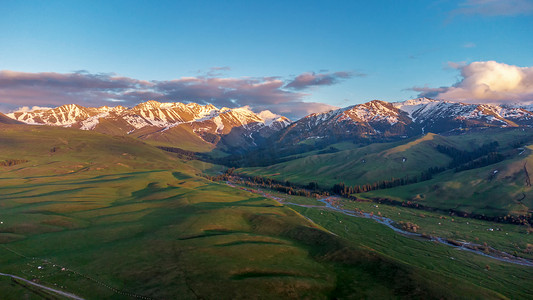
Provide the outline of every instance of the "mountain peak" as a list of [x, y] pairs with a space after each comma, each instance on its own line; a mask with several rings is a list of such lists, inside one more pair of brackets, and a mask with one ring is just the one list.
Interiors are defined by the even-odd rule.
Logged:
[[148, 100], [148, 101], [140, 103], [133, 108], [134, 109], [157, 109], [161, 107], [162, 103], [159, 102], [154, 100]]
[[[132, 134], [136, 132], [143, 132], [143, 137], [155, 136], [165, 140], [163, 136], [168, 129], [181, 125], [192, 128], [193, 132], [209, 143], [216, 143], [221, 139], [212, 137], [228, 134], [238, 127], [238, 131], [252, 139], [251, 135], [259, 130], [262, 137], [284, 128], [291, 123], [288, 119], [270, 112], [262, 114], [264, 118], [255, 113], [247, 106], [236, 108], [225, 108], [219, 109], [211, 104], [203, 105], [196, 103], [164, 102], [150, 100], [139, 104], [132, 108], [103, 106], [96, 108], [88, 108], [75, 104], [69, 104], [51, 109], [45, 109], [29, 110], [29, 108], [7, 115], [12, 119], [29, 124], [47, 125], [69, 127], [115, 134]], [[168, 131], [170, 135], [172, 131]]]

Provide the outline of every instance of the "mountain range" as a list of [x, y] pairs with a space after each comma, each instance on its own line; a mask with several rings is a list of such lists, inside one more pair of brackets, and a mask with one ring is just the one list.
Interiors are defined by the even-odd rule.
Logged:
[[469, 104], [436, 100], [425, 98], [419, 98], [401, 102], [391, 103], [377, 100], [323, 113], [313, 114], [303, 118], [287, 127], [279, 137], [279, 141], [285, 143], [299, 143], [305, 140], [313, 139], [331, 143], [335, 141], [350, 140], [379, 140], [395, 138], [405, 138], [420, 135], [428, 132], [437, 133], [443, 133], [479, 127], [512, 127], [533, 125], [533, 113], [525, 108], [500, 105], [478, 104]]
[[274, 114], [269, 111], [263, 111], [257, 114], [251, 111], [248, 107], [219, 109], [212, 105], [201, 105], [194, 103], [185, 104], [181, 103], [162, 103], [151, 100], [137, 105], [132, 108], [126, 108], [122, 106], [89, 108], [74, 104], [66, 105], [55, 108], [42, 108], [26, 111], [17, 111], [6, 115], [11, 119], [28, 124], [57, 126], [77, 128], [84, 130], [93, 130], [98, 132], [116, 135], [128, 135], [166, 145], [174, 145], [191, 140], [202, 149], [209, 149], [209, 145], [217, 145], [223, 136], [225, 138], [223, 142], [229, 146], [240, 146], [253, 145], [255, 140], [265, 138], [290, 124], [290, 119]]
[[456, 132], [470, 128], [491, 127], [513, 127], [533, 125], [533, 114], [531, 108], [507, 105], [469, 104], [424, 98], [418, 98], [405, 101], [392, 103], [377, 100], [327, 112], [308, 115], [292, 123], [288, 118], [265, 111], [255, 113], [247, 107], [235, 108], [218, 108], [212, 105], [202, 105], [195, 103], [162, 103], [151, 100], [128, 109], [122, 106], [110, 107], [88, 108], [75, 104], [65, 105], [55, 108], [40, 108], [32, 110], [22, 110], [7, 114], [10, 120], [33, 124], [69, 127], [117, 135], [129, 135], [142, 139], [165, 145], [181, 147], [185, 140], [193, 141], [193, 150], [218, 148], [227, 149], [249, 148], [263, 144], [275, 144], [279, 146], [291, 146], [310, 141], [325, 144], [343, 140], [366, 141], [386, 140], [411, 137], [430, 132], [437, 133]]

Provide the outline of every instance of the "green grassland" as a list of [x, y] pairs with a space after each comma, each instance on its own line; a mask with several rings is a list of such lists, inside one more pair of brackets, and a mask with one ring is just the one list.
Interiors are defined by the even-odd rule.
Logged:
[[469, 170], [456, 173], [451, 170], [435, 176], [432, 180], [404, 186], [358, 194], [359, 197], [368, 198], [385, 198], [403, 201], [409, 201], [427, 206], [489, 216], [524, 215], [530, 214], [533, 206], [533, 200], [532, 187], [526, 184], [526, 174], [524, 170], [524, 165], [529, 170], [533, 170], [533, 163], [532, 146], [527, 146], [522, 155], [515, 155], [509, 159], [486, 167]]
[[425, 206], [443, 209], [455, 209], [469, 213], [482, 214], [489, 216], [504, 216], [508, 214], [526, 215], [533, 205], [533, 195], [530, 187], [525, 185], [524, 162], [529, 170], [533, 170], [533, 159], [530, 146], [522, 154], [515, 148], [518, 142], [530, 143], [533, 136], [533, 129], [510, 129], [488, 129], [466, 134], [445, 136], [429, 134], [414, 140], [391, 143], [376, 144], [327, 154], [311, 154], [301, 158], [263, 168], [243, 168], [236, 171], [248, 175], [256, 175], [305, 185], [313, 181], [323, 188], [331, 188], [334, 184], [342, 182], [349, 186], [366, 184], [408, 176], [418, 176], [429, 168], [449, 166], [452, 158], [436, 150], [437, 145], [452, 147], [465, 151], [471, 151], [485, 144], [495, 141], [499, 142], [499, 151], [508, 155], [504, 161], [486, 167], [455, 173], [452, 169], [436, 176], [433, 180], [388, 189], [373, 191], [356, 196], [371, 198], [381, 197], [403, 201], [418, 201]]
[[[135, 139], [61, 128], [13, 125], [0, 125], [0, 160], [22, 160], [18, 165], [0, 167], [0, 237], [0, 272], [16, 275], [90, 299], [129, 299], [142, 296], [159, 299], [312, 298], [453, 298], [486, 299], [505, 298], [500, 293], [488, 289], [491, 283], [459, 282], [449, 273], [444, 275], [368, 248], [357, 239], [332, 235], [288, 207], [258, 195], [206, 180], [198, 175], [201, 171], [196, 168], [211, 169], [213, 165], [198, 163], [184, 163], [167, 153]], [[13, 299], [55, 298], [27, 284], [1, 277], [0, 284], [3, 298]], [[513, 292], [504, 290], [509, 298], [520, 298], [528, 288]], [[523, 269], [510, 267], [521, 276]]]
[[[496, 291], [512, 298], [528, 298], [533, 291], [533, 284], [531, 280], [533, 273], [532, 267], [525, 267], [495, 260], [417, 237], [406, 237], [372, 220], [349, 216], [329, 210], [320, 202], [315, 199], [283, 194], [266, 189], [262, 191], [270, 196], [283, 199], [283, 203], [307, 217], [322, 227], [348, 240], [359, 247], [367, 249], [396, 261], [400, 261], [417, 269], [420, 274], [430, 277], [435, 273], [451, 277]], [[346, 199], [339, 203], [344, 209], [361, 211], [389, 218], [397, 222], [409, 222], [418, 224], [418, 233], [481, 244], [487, 243], [490, 247], [527, 258], [533, 258], [533, 251], [525, 251], [533, 240], [522, 225], [500, 224], [468, 218], [452, 217], [432, 212], [426, 212], [411, 208], [384, 205], [367, 202], [357, 202]], [[489, 227], [496, 230], [488, 231]], [[463, 293], [463, 299], [468, 297]]]
[[[478, 244], [486, 244], [500, 251], [506, 252], [524, 258], [533, 260], [533, 235], [528, 230], [528, 226], [503, 223], [497, 223], [489, 221], [440, 213], [432, 211], [426, 211], [414, 208], [390, 205], [363, 200], [355, 201], [348, 199], [338, 198], [342, 208], [354, 211], [364, 212], [391, 219], [397, 223], [408, 223], [416, 224], [418, 228], [416, 232], [428, 236], [437, 236], [441, 238], [466, 241]], [[279, 192], [267, 189], [269, 195], [283, 199], [283, 203], [309, 206], [325, 207], [325, 204], [314, 198], [283, 194]]]
[[157, 130], [157, 128], [151, 127], [144, 128], [136, 131], [131, 135], [153, 145], [160, 146], [178, 147], [185, 150], [196, 152], [208, 152], [214, 149], [214, 145], [207, 142], [200, 138], [197, 134], [193, 132], [192, 128], [186, 124], [176, 126], [163, 130]]
[[462, 282], [470, 282], [476, 285], [497, 291], [511, 298], [522, 298], [527, 299], [533, 291], [533, 284], [531, 280], [533, 274], [530, 267], [521, 267], [498, 261], [423, 239], [408, 238], [396, 233], [390, 229], [369, 219], [351, 217], [335, 212], [313, 208], [306, 208], [295, 206], [292, 207], [318, 224], [342, 237], [352, 241], [356, 241], [359, 245], [382, 255], [391, 257], [413, 267], [422, 269], [427, 272], [420, 272], [421, 276], [429, 276], [433, 273], [452, 277]]
[[315, 151], [306, 153], [304, 157], [262, 168], [243, 168], [238, 171], [250, 175], [265, 176], [283, 181], [288, 180], [295, 183], [306, 184], [312, 180], [329, 187], [336, 183], [343, 182], [348, 185], [358, 185], [408, 176], [416, 176], [431, 167], [445, 167], [450, 163], [451, 158], [435, 149], [436, 145], [450, 146], [462, 150], [469, 151], [489, 142], [498, 141], [501, 149], [509, 149], [513, 143], [523, 139], [531, 139], [533, 135], [533, 129], [488, 129], [483, 131], [460, 135], [444, 136], [429, 133], [419, 138], [393, 143], [376, 143], [361, 147], [325, 154], [319, 154]]

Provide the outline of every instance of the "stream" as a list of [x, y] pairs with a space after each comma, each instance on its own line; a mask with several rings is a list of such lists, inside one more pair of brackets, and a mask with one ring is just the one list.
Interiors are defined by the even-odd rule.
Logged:
[[462, 242], [450, 243], [444, 238], [433, 236], [429, 238], [418, 233], [403, 230], [393, 225], [395, 223], [392, 219], [363, 212], [358, 212], [345, 209], [332, 205], [330, 200], [340, 200], [341, 198], [332, 196], [324, 198], [316, 199], [320, 202], [325, 204], [325, 206], [313, 205], [306, 205], [283, 201], [284, 199], [277, 197], [258, 189], [249, 189], [236, 186], [228, 182], [225, 183], [230, 186], [251, 192], [260, 194], [265, 197], [274, 200], [283, 205], [293, 205], [302, 207], [322, 209], [326, 209], [341, 213], [353, 217], [371, 219], [391, 229], [397, 233], [407, 236], [423, 238], [428, 241], [436, 242], [462, 250], [470, 252], [500, 261], [511, 263], [524, 266], [533, 267], [533, 262], [529, 260], [511, 255], [507, 253], [490, 248], [491, 252], [487, 253], [474, 248], [482, 245], [466, 242]]

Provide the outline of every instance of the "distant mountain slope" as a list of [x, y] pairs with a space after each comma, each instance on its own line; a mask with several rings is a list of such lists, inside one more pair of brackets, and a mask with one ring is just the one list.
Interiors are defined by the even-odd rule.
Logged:
[[468, 104], [444, 101], [438, 101], [425, 98], [419, 98], [402, 102], [394, 103], [394, 106], [408, 113], [410, 118], [417, 124], [420, 124], [422, 131], [429, 132], [442, 132], [459, 128], [486, 126], [507, 127], [514, 127], [520, 125], [529, 125], [533, 124], [533, 113], [522, 108], [484, 104]]
[[407, 113], [396, 108], [391, 103], [375, 100], [370, 102], [328, 112], [313, 114], [305, 117], [294, 123], [281, 132], [279, 141], [283, 142], [296, 143], [309, 139], [322, 140], [334, 140], [338, 141], [346, 139], [369, 138], [378, 138], [391, 136], [412, 134], [416, 132], [411, 127], [412, 122]]
[[436, 166], [440, 167], [445, 166], [450, 162], [450, 158], [434, 149], [437, 144], [449, 145], [451, 143], [444, 137], [433, 134], [429, 134], [409, 142], [405, 141], [390, 143], [377, 143], [362, 147], [356, 147], [352, 149], [330, 153], [308, 155], [297, 159], [261, 168], [245, 168], [240, 171], [253, 175], [266, 176], [283, 181], [287, 180], [298, 184], [305, 185], [312, 181], [317, 181], [323, 188], [331, 188], [334, 184], [342, 182], [348, 185], [358, 185], [408, 176], [419, 176], [421, 172]]
[[17, 171], [20, 176], [31, 176], [44, 175], [57, 176], [89, 171], [128, 172], [137, 169], [158, 169], [165, 168], [171, 165], [177, 167], [189, 169], [172, 155], [136, 139], [124, 136], [114, 136], [88, 131], [84, 131], [68, 128], [41, 126], [13, 125], [2, 125], [0, 129], [0, 161], [9, 159], [16, 160], [24, 160], [29, 162], [17, 165]]
[[[469, 104], [420, 98], [401, 102], [391, 103], [377, 100], [327, 112], [308, 115], [293, 123], [286, 118], [267, 111], [255, 113], [246, 107], [236, 108], [217, 108], [212, 105], [200, 105], [196, 103], [163, 103], [155, 101], [147, 101], [132, 108], [112, 107], [87, 108], [73, 104], [50, 109], [40, 109], [28, 111], [19, 111], [8, 114], [10, 118], [29, 124], [39, 124], [77, 128], [116, 135], [132, 135], [151, 142], [186, 148], [186, 145], [180, 145], [180, 140], [193, 141], [191, 151], [208, 151], [216, 147], [231, 153], [241, 154], [257, 146], [262, 146], [279, 149], [299, 147], [303, 145], [318, 148], [342, 141], [352, 141], [365, 143], [391, 141], [418, 136], [429, 132], [436, 133], [456, 133], [472, 128], [533, 126], [533, 113], [526, 107], [518, 107], [507, 105]], [[168, 130], [179, 126], [180, 130]], [[280, 150], [286, 153], [292, 151]]]
[[24, 123], [13, 119], [9, 117], [2, 113], [0, 113], [0, 124], [24, 124]]
[[[17, 111], [7, 115], [11, 118], [29, 124], [34, 124], [69, 127], [117, 135], [123, 135], [130, 134], [148, 140], [180, 146], [178, 132], [182, 133], [185, 140], [191, 140], [190, 134], [191, 132], [204, 141], [195, 144], [204, 144], [201, 149], [208, 149], [219, 143], [221, 139], [236, 129], [239, 133], [238, 137], [233, 133], [230, 145], [244, 147], [255, 144], [255, 136], [266, 137], [290, 124], [290, 120], [267, 111], [257, 114], [246, 107], [232, 109], [228, 108], [219, 109], [212, 105], [201, 105], [194, 103], [185, 104], [181, 103], [162, 103], [155, 101], [148, 101], [131, 108], [126, 108], [121, 106], [111, 107], [87, 108], [76, 104], [64, 105], [56, 108], [25, 111]], [[193, 130], [168, 130], [174, 127], [185, 125]]]
[[400, 139], [419, 135], [429, 132], [437, 133], [456, 132], [470, 128], [489, 127], [504, 127], [533, 126], [533, 113], [524, 108], [501, 105], [477, 104], [469, 104], [429, 99], [424, 97], [401, 102], [391, 103], [377, 100], [323, 113], [312, 114], [301, 119], [282, 130], [275, 136], [278, 147], [292, 146], [303, 143], [325, 145], [341, 141], [382, 141]]

